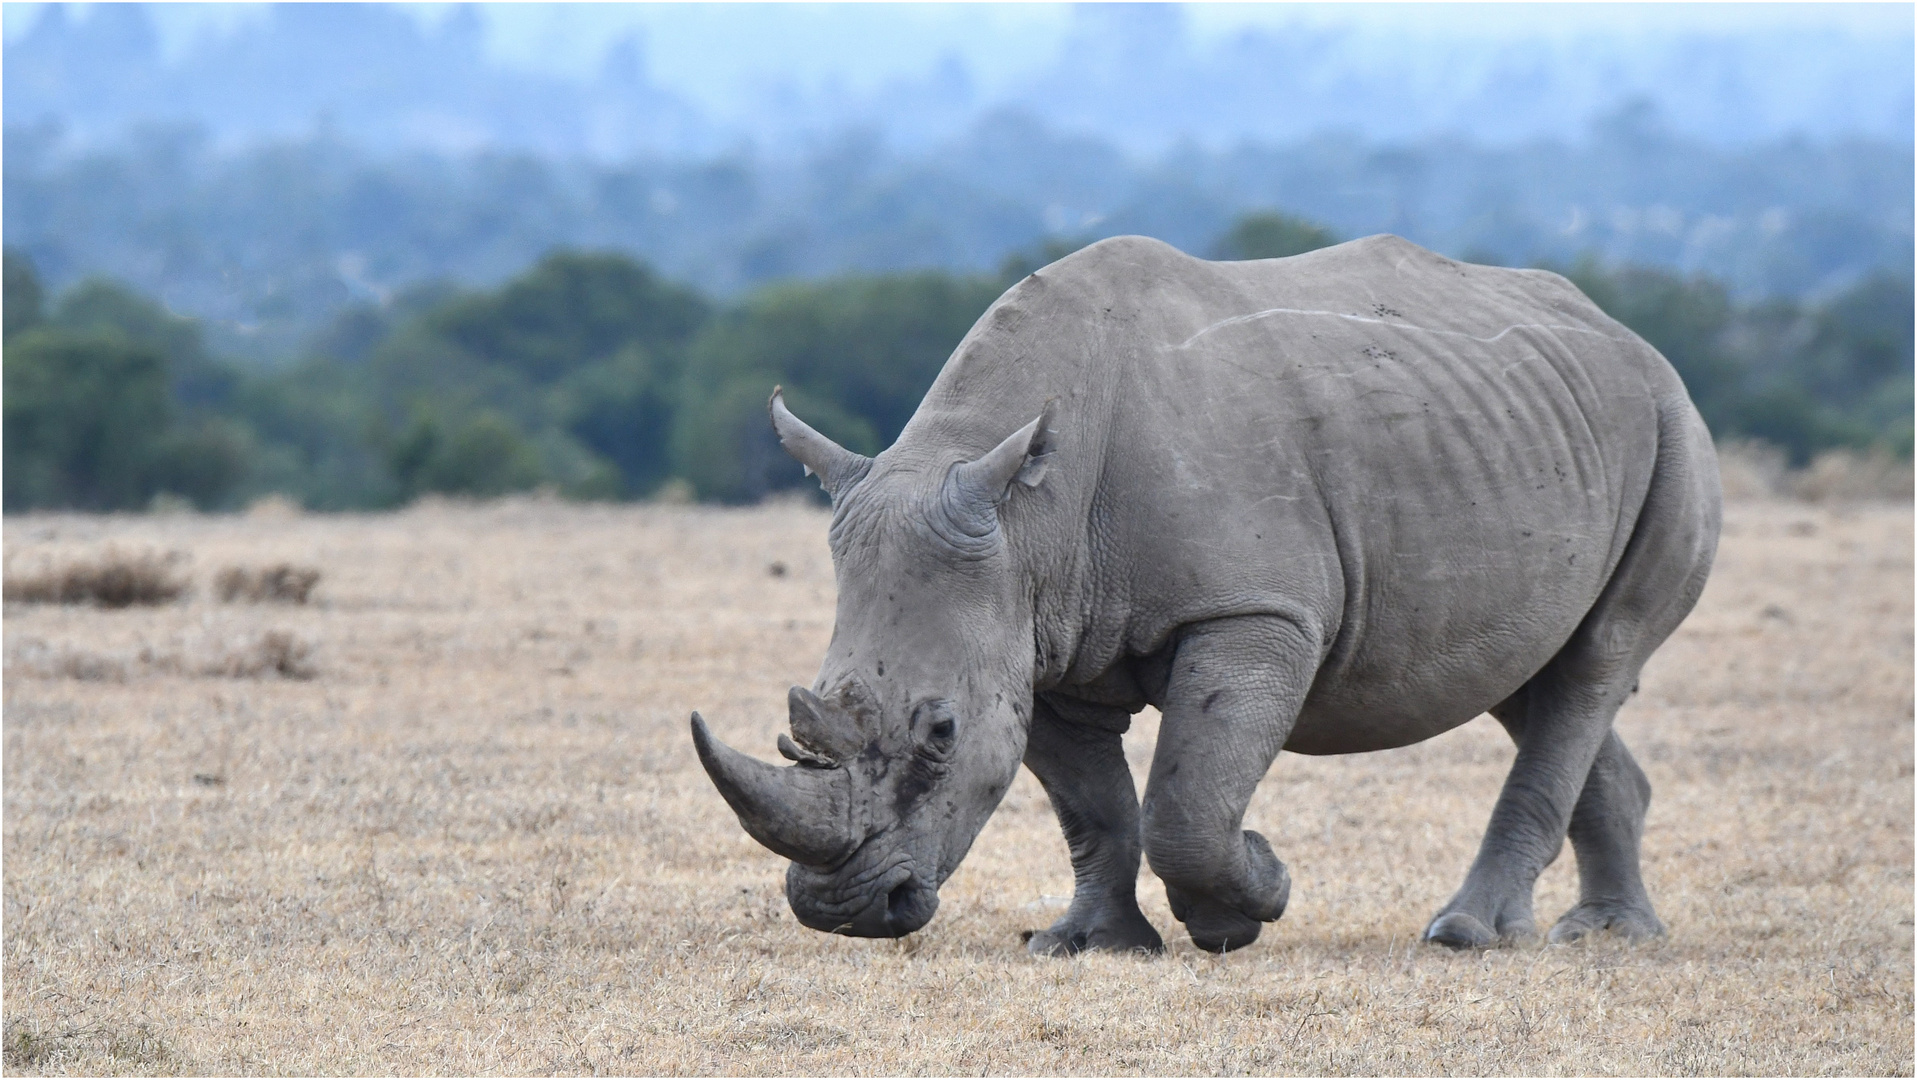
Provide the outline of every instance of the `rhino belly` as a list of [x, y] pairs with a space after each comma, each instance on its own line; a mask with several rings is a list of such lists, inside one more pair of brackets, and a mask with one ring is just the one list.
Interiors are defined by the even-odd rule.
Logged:
[[1485, 521], [1470, 543], [1436, 544], [1417, 555], [1370, 563], [1358, 597], [1348, 598], [1348, 621], [1321, 670], [1284, 748], [1302, 754], [1340, 754], [1394, 748], [1428, 739], [1470, 721], [1509, 697], [1556, 655], [1598, 599], [1606, 577], [1609, 530], [1596, 523], [1552, 529], [1504, 527], [1506, 522]]

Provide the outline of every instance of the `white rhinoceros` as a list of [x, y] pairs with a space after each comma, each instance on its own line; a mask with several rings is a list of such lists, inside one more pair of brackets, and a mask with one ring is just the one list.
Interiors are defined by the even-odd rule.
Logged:
[[[1428, 940], [1468, 948], [1533, 934], [1533, 882], [1570, 835], [1582, 898], [1550, 931], [1555, 941], [1606, 928], [1637, 936], [1663, 932], [1640, 878], [1639, 845], [1650, 785], [1611, 727], [1644, 662], [1694, 606], [1713, 558], [1722, 513], [1713, 445], [1677, 374], [1655, 350], [1554, 273], [1459, 264], [1387, 235], [1294, 257], [1237, 263], [1196, 260], [1154, 240], [1126, 236], [1097, 243], [1026, 278], [995, 303], [964, 339], [893, 446], [873, 459], [840, 448], [771, 400], [777, 435], [833, 497], [830, 543], [839, 587], [835, 632], [812, 690], [793, 687], [783, 769], [725, 748], [694, 713], [693, 738], [704, 766], [751, 836], [791, 861], [786, 895], [805, 926], [858, 936], [902, 936], [926, 924], [948, 879], [1024, 762], [1047, 790], [1069, 843], [1077, 890], [1065, 917], [1029, 942], [1035, 952], [1163, 947], [1134, 898], [1141, 848], [1198, 948], [1246, 946], [1286, 908], [1290, 875], [1260, 834], [1240, 828], [1248, 800], [1280, 750], [1335, 755], [1397, 747], [1436, 736], [1489, 710], [1517, 742], [1517, 755], [1465, 884], [1427, 927]], [[1142, 808], [1120, 747], [1130, 716], [1149, 703], [1164, 714]]]

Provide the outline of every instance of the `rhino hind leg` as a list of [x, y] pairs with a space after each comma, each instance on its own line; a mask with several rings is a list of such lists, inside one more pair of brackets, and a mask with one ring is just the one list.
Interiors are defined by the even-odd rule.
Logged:
[[1136, 897], [1136, 883], [1141, 860], [1138, 799], [1120, 739], [1131, 718], [1121, 710], [1096, 710], [1098, 724], [1069, 723], [1041, 699], [1036, 702], [1024, 760], [1047, 792], [1068, 843], [1075, 877], [1074, 895], [1066, 915], [1048, 929], [1031, 934], [1026, 946], [1035, 955], [1067, 955], [1089, 950], [1159, 953], [1164, 949], [1160, 935], [1140, 911]]
[[1318, 638], [1288, 620], [1270, 616], [1242, 616], [1189, 626], [1181, 635], [1166, 690], [1161, 727], [1143, 811], [1146, 854], [1164, 885], [1174, 915], [1184, 923], [1194, 945], [1206, 951], [1228, 951], [1254, 943], [1265, 923], [1277, 920], [1289, 902], [1290, 874], [1261, 834], [1240, 828], [1250, 798], [1286, 740], [1311, 683], [1319, 655]]
[[1652, 483], [1623, 556], [1599, 600], [1558, 655], [1495, 712], [1518, 744], [1518, 752], [1464, 886], [1427, 927], [1426, 940], [1458, 948], [1477, 948], [1536, 937], [1531, 901], [1536, 877], [1558, 854], [1568, 833], [1579, 858], [1581, 901], [1552, 931], [1553, 941], [1570, 940], [1601, 927], [1644, 936], [1663, 932], [1642, 884], [1637, 854], [1650, 785], [1611, 727], [1616, 713], [1635, 688], [1643, 663], [1688, 614], [1703, 588], [1717, 543], [1720, 511], [1715, 465], [1708, 436], [1692, 410], [1670, 403], [1660, 410], [1659, 445]]
[[[1571, 811], [1568, 832], [1576, 857], [1580, 881], [1580, 902], [1553, 925], [1548, 938], [1553, 943], [1571, 942], [1593, 931], [1611, 930], [1636, 939], [1664, 933], [1643, 884], [1639, 861], [1642, 829], [1651, 791], [1649, 782], [1614, 730], [1606, 734]], [[1459, 948], [1479, 948], [1536, 937], [1530, 900], [1535, 873], [1522, 875], [1498, 896], [1495, 889], [1466, 889], [1433, 921], [1426, 939]], [[1524, 690], [1492, 711], [1521, 748], [1528, 739], [1528, 693]], [[1537, 869], [1554, 860], [1561, 848], [1560, 843]]]
[[1642, 830], [1652, 790], [1648, 779], [1613, 730], [1598, 754], [1572, 815], [1568, 833], [1576, 855], [1580, 884], [1580, 901], [1554, 924], [1548, 936], [1552, 943], [1570, 943], [1593, 932], [1606, 930], [1634, 939], [1662, 936], [1666, 932], [1652, 905], [1642, 880], [1640, 857]]

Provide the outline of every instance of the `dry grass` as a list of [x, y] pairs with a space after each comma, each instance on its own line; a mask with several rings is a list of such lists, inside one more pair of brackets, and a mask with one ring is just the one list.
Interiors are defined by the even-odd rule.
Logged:
[[1874, 501], [1911, 501], [1913, 497], [1913, 462], [1899, 459], [1880, 449], [1867, 454], [1841, 448], [1825, 451], [1804, 468], [1791, 470], [1781, 449], [1763, 442], [1733, 441], [1720, 447], [1719, 458], [1725, 493], [1731, 501], [1778, 498], [1790, 498], [1817, 504], [1837, 504]]
[[[1071, 884], [1064, 846], [1037, 784], [1022, 774], [923, 932], [899, 943], [834, 938], [798, 928], [781, 899], [782, 863], [746, 838], [696, 765], [685, 716], [698, 706], [726, 739], [769, 755], [788, 684], [809, 681], [830, 630], [832, 589], [823, 515], [809, 508], [575, 507], [528, 500], [391, 515], [7, 519], [9, 554], [61, 562], [111, 543], [188, 551], [201, 566], [300, 564], [324, 569], [328, 591], [306, 606], [222, 605], [206, 595], [160, 609], [8, 608], [4, 729], [4, 1063], [8, 1072], [437, 1073], [1910, 1073], [1912, 1069], [1912, 518], [1910, 505], [1733, 504], [1717, 574], [1699, 610], [1654, 662], [1619, 724], [1657, 786], [1645, 846], [1646, 877], [1672, 936], [1638, 948], [1613, 942], [1456, 954], [1417, 944], [1421, 926], [1462, 879], [1512, 751], [1489, 720], [1404, 751], [1339, 759], [1282, 758], [1248, 815], [1293, 868], [1292, 910], [1254, 948], [1216, 959], [1174, 938], [1168, 957], [1028, 960], [1018, 933], [1051, 922]], [[275, 631], [318, 646], [316, 679], [235, 679], [138, 658], [200, 655]], [[127, 658], [119, 677], [89, 680], [37, 665], [38, 652]], [[1567, 855], [1540, 882], [1539, 913], [1549, 918], [1573, 902], [1576, 876]], [[1148, 871], [1140, 891], [1161, 930], [1176, 929]], [[1142, 769], [1156, 728], [1148, 713], [1127, 742]]]
[[106, 608], [122, 608], [139, 605], [156, 606], [173, 602], [185, 594], [189, 584], [175, 572], [179, 554], [160, 555], [152, 552], [129, 554], [113, 548], [90, 557], [58, 563], [42, 563], [35, 571], [17, 571], [9, 564], [0, 592], [7, 603], [90, 605]]
[[214, 579], [214, 592], [222, 602], [273, 602], [295, 604], [306, 604], [322, 575], [317, 568], [296, 566], [284, 562], [256, 568], [229, 566], [220, 571]]

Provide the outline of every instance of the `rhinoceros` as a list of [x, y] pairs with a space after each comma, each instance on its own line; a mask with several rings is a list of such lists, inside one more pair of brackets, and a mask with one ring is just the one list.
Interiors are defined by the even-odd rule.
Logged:
[[[1474, 949], [1534, 936], [1533, 883], [1570, 837], [1581, 898], [1549, 931], [1554, 942], [1605, 929], [1634, 937], [1664, 933], [1641, 878], [1639, 851], [1650, 783], [1612, 727], [1646, 660], [1690, 611], [1705, 583], [1720, 532], [1721, 498], [1713, 443], [1676, 372], [1657, 351], [1552, 272], [1461, 264], [1391, 236], [1376, 236], [1290, 258], [1207, 262], [1146, 237], [1100, 241], [1023, 279], [992, 305], [961, 342], [892, 447], [871, 458], [846, 450], [793, 416], [776, 390], [768, 406], [779, 441], [831, 495], [829, 540], [838, 586], [835, 630], [812, 688], [792, 687], [780, 768], [724, 746], [695, 712], [691, 732], [701, 763], [750, 836], [788, 860], [787, 899], [804, 926], [861, 937], [905, 936], [933, 918], [939, 894], [1024, 763], [1046, 790], [1068, 843], [1076, 890], [1064, 917], [1028, 940], [1034, 953], [1164, 948], [1135, 898], [1142, 852], [1196, 948], [1221, 951], [1249, 945], [1287, 906], [1291, 877], [1262, 834], [1241, 828], [1249, 799], [1279, 753], [1344, 754], [1407, 746], [1491, 713], [1516, 742], [1516, 756], [1463, 885], [1423, 931], [1427, 941]], [[1131, 716], [1150, 704], [1163, 716], [1141, 805], [1120, 744]]]

